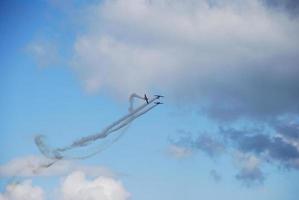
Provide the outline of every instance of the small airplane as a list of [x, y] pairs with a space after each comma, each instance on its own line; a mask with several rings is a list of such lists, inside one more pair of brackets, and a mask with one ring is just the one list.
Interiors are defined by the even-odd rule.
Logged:
[[162, 97], [165, 97], [161, 95], [153, 95], [158, 99]]
[[145, 100], [148, 105], [149, 103], [148, 98], [145, 93], [144, 97], [144, 101]]
[[164, 103], [159, 102], [155, 102], [156, 105], [162, 104]]

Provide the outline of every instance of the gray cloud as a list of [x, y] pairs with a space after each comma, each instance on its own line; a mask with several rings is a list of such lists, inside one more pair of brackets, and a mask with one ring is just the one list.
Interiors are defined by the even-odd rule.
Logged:
[[287, 161], [295, 159], [299, 159], [299, 150], [294, 146], [293, 145], [286, 142], [281, 138], [275, 137], [277, 138], [273, 137], [271, 142], [268, 148], [269, 148], [269, 153], [272, 158], [280, 160], [284, 162], [285, 161]]
[[207, 135], [200, 134], [193, 142], [192, 140], [192, 144], [193, 148], [198, 149], [204, 152], [210, 156], [213, 157], [221, 155], [225, 150], [225, 146], [219, 141]]
[[126, 95], [132, 91], [141, 92], [157, 89], [175, 101], [183, 101], [194, 105], [205, 114], [214, 119], [229, 122], [243, 118], [266, 121], [288, 113], [299, 114], [299, 81], [296, 75], [299, 71], [298, 65], [299, 61], [299, 21], [297, 17], [291, 19], [288, 14], [283, 12], [274, 12], [269, 8], [270, 2], [265, 4], [258, 0], [246, 0], [241, 2], [236, 0], [226, 1], [210, 1], [206, 0], [194, 1], [159, 1], [115, 0], [102, 3], [93, 6], [86, 11], [86, 32], [78, 36], [74, 44], [74, 51], [73, 68], [81, 79], [86, 90], [93, 92], [103, 89], [111, 89], [114, 93]]
[[291, 139], [298, 140], [299, 140], [299, 127], [298, 123], [284, 124], [280, 123], [274, 126], [274, 127], [277, 132], [282, 135]]
[[247, 130], [248, 131], [232, 129], [224, 130], [222, 128], [222, 133], [227, 137], [229, 137], [232, 144], [236, 146], [236, 148], [243, 152], [247, 153], [250, 152], [255, 154], [258, 156], [263, 157], [268, 160], [276, 162], [286, 167], [298, 168], [297, 160], [299, 160], [299, 148], [293, 144], [289, 142], [278, 136], [272, 136], [271, 134], [267, 134], [262, 132], [256, 132], [256, 130], [251, 130], [253, 131]]
[[245, 168], [245, 169], [240, 170], [236, 175], [235, 178], [243, 182], [246, 186], [250, 186], [255, 183], [263, 183], [265, 179], [264, 175], [260, 169], [261, 168], [255, 168], [251, 170], [249, 170]]
[[211, 157], [215, 157], [219, 156], [225, 152], [225, 145], [220, 141], [215, 138], [212, 137], [207, 134], [203, 133], [199, 133], [198, 135], [192, 136], [192, 133], [187, 131], [181, 130], [179, 130], [175, 139], [174, 137], [170, 139], [170, 142], [176, 146], [178, 149], [178, 147], [183, 149], [186, 151], [192, 152], [194, 150], [199, 150], [205, 153], [209, 156]]
[[[226, 128], [220, 127], [218, 133], [212, 137], [211, 134], [204, 134], [200, 133], [196, 135], [186, 131], [180, 131], [180, 135], [176, 141], [181, 147], [193, 150], [198, 150], [203, 152], [213, 159], [217, 158], [217, 156], [224, 154], [232, 157], [236, 164], [238, 171], [235, 177], [247, 186], [263, 183], [266, 178], [262, 170], [262, 164], [268, 164], [285, 168], [297, 170], [299, 169], [299, 141], [293, 139], [297, 137], [297, 131], [298, 127], [295, 125], [280, 125], [275, 127], [272, 131], [279, 130], [280, 134], [274, 135], [270, 132], [267, 132], [265, 128], [242, 128], [238, 129], [234, 128]], [[211, 174], [212, 178], [215, 174]], [[288, 137], [284, 137], [285, 134]]]
[[281, 9], [282, 11], [286, 11], [293, 15], [293, 14], [298, 15], [299, 13], [299, 2], [296, 0], [263, 0], [268, 6], [277, 9]]

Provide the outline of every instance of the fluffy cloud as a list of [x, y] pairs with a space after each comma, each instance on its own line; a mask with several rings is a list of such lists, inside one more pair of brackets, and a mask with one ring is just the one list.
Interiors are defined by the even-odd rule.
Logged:
[[71, 174], [63, 181], [62, 186], [62, 200], [99, 200], [97, 199], [105, 200], [124, 200], [129, 198], [129, 194], [124, 188], [122, 184], [118, 181], [110, 178], [104, 177], [98, 177], [93, 180], [87, 180], [84, 173], [80, 171], [76, 171]]
[[287, 11], [291, 14], [294, 15], [298, 15], [299, 13], [299, 4], [297, 0], [282, 0], [284, 1], [278, 0], [264, 0], [265, 3], [270, 6], [277, 9], [282, 9]]
[[[103, 176], [99, 176], [93, 179], [88, 179], [83, 171], [74, 171], [64, 178], [59, 186], [58, 193], [58, 198], [61, 200], [99, 200], [97, 199], [106, 200], [125, 200], [129, 198], [130, 194], [126, 190], [120, 181], [110, 177]], [[26, 180], [19, 183], [9, 184], [3, 193], [0, 193], [0, 200], [42, 200], [46, 199], [45, 196], [51, 196], [49, 195], [45, 195], [45, 191], [41, 187], [37, 186], [32, 186], [31, 180]]]
[[[207, 134], [203, 135], [201, 133], [195, 136], [190, 132], [180, 130], [178, 133], [178, 139], [169, 141], [173, 144], [178, 146], [183, 149], [189, 149], [189, 152], [196, 152], [193, 150], [198, 150], [204, 152], [214, 160], [218, 155], [227, 155], [232, 158], [237, 167], [238, 172], [235, 176], [237, 180], [242, 181], [247, 186], [258, 183], [263, 183], [266, 178], [262, 169], [262, 165], [273, 165], [282, 168], [297, 170], [299, 170], [299, 131], [297, 123], [280, 123], [276, 122], [276, 126], [271, 130], [264, 128], [227, 128], [219, 127], [219, 131], [212, 136]], [[211, 174], [212, 178], [214, 178], [215, 173]]]
[[36, 186], [32, 186], [32, 184], [30, 180], [27, 180], [20, 183], [15, 184], [11, 184], [7, 186], [3, 194], [0, 193], [0, 200], [44, 200], [44, 192], [42, 188]]
[[24, 156], [26, 157], [15, 158], [4, 164], [0, 165], [0, 177], [12, 177], [16, 176], [23, 177], [46, 176], [58, 176], [65, 175], [75, 170], [79, 170], [85, 172], [89, 176], [97, 176], [102, 175], [110, 177], [114, 177], [117, 175], [110, 170], [104, 167], [100, 166], [89, 166], [81, 165], [77, 163], [69, 161], [61, 160], [51, 165], [53, 161], [40, 156]]
[[296, 75], [299, 71], [298, 64], [299, 41], [297, 36], [299, 32], [299, 22], [296, 17], [291, 17], [283, 11], [274, 11], [266, 4], [259, 0], [233, 1], [210, 1], [206, 0], [194, 1], [175, 1], [118, 0], [103, 2], [88, 9], [87, 32], [78, 36], [74, 46], [74, 66], [87, 90], [91, 92], [103, 89], [127, 95], [133, 91], [142, 92], [157, 89], [171, 97], [181, 96], [185, 100], [196, 104], [211, 117], [223, 120], [233, 120], [242, 117], [263, 119], [278, 116], [287, 113], [298, 113], [299, 83]]

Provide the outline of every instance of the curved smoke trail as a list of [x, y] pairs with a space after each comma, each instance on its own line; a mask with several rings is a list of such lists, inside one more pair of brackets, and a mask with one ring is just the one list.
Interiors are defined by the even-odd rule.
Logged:
[[[98, 149], [91, 153], [83, 156], [67, 156], [68, 160], [69, 159], [84, 159], [89, 158], [99, 153], [105, 149], [109, 146], [118, 141], [123, 135], [126, 132], [130, 125], [133, 120], [141, 116], [152, 109], [158, 105], [156, 104], [135, 116], [118, 127], [112, 130], [111, 129], [111, 133], [119, 130], [124, 127], [126, 127], [120, 132], [117, 137], [112, 140], [109, 144], [105, 144], [107, 145], [102, 147], [103, 148]], [[65, 158], [66, 156], [62, 156]]]
[[[132, 94], [129, 99], [129, 113], [122, 117], [105, 128], [99, 133], [92, 135], [84, 137], [74, 141], [71, 145], [65, 147], [53, 149], [46, 145], [44, 141], [44, 135], [39, 135], [35, 137], [35, 142], [39, 149], [42, 154], [49, 158], [56, 160], [60, 160], [67, 157], [74, 159], [82, 159], [90, 157], [98, 153], [107, 147], [107, 146], [112, 144], [118, 140], [124, 133], [127, 129], [129, 124], [133, 122], [137, 118], [143, 115], [152, 109], [157, 106], [157, 104], [153, 105], [148, 108], [147, 107], [155, 101], [159, 97], [155, 97], [149, 100], [148, 102], [141, 105], [135, 109], [133, 108], [134, 102], [134, 98], [136, 98], [144, 100], [145, 99], [136, 94]], [[118, 131], [126, 126], [121, 133], [108, 144], [102, 148], [99, 149], [94, 152], [84, 156], [70, 157], [63, 155], [67, 152], [76, 148], [83, 147], [89, 145], [97, 140], [106, 138], [109, 135], [113, 133]], [[55, 163], [55, 161], [45, 166], [50, 166]]]

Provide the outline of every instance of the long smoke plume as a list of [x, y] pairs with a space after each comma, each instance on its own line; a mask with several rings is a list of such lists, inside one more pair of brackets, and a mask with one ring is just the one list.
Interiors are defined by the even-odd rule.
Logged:
[[[100, 132], [95, 134], [83, 137], [73, 142], [69, 145], [64, 147], [56, 148], [54, 149], [48, 146], [45, 142], [45, 136], [41, 135], [35, 136], [35, 143], [43, 155], [53, 160], [53, 162], [44, 165], [44, 167], [48, 167], [55, 163], [58, 160], [69, 158], [74, 159], [82, 159], [90, 157], [98, 153], [112, 144], [118, 140], [124, 133], [132, 122], [136, 119], [143, 115], [157, 106], [157, 104], [153, 105], [154, 101], [160, 97], [154, 97], [148, 100], [148, 103], [144, 103], [138, 107], [134, 109], [134, 100], [139, 99], [144, 100], [144, 98], [134, 93], [129, 97], [129, 113], [125, 115], [119, 119], [109, 125]], [[121, 133], [120, 133], [107, 145], [93, 152], [83, 156], [74, 156], [70, 157], [66, 155], [66, 152], [82, 147], [87, 146], [98, 140], [107, 138], [111, 134], [121, 130], [122, 129]]]

